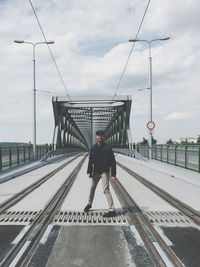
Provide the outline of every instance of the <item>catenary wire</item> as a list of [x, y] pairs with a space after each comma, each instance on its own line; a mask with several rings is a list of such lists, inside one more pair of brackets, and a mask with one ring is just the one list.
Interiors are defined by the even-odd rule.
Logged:
[[45, 41], [47, 44], [48, 49], [50, 53], [52, 58], [57, 71], [62, 83], [65, 90], [70, 101], [71, 101], [71, 99], [69, 95], [68, 91], [65, 84], [59, 69], [58, 67], [55, 59], [48, 43], [47, 42], [47, 39], [43, 30], [40, 22], [36, 12], [32, 3], [31, 0], [29, 0], [30, 6], [31, 4], [32, 9], [37, 21], [43, 36]]
[[[116, 88], [115, 91], [113, 98], [113, 101], [115, 97], [120, 86], [121, 82], [126, 70], [128, 64], [132, 53], [135, 45], [135, 43], [134, 41], [128, 56], [124, 67], [118, 83]], [[139, 26], [138, 30], [134, 39], [137, 39], [141, 29], [142, 25], [148, 9], [149, 5], [151, 0], [149, 0], [144, 12], [142, 19]]]

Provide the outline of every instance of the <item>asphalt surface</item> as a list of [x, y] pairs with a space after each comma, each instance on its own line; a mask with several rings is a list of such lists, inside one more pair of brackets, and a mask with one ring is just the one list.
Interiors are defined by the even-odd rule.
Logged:
[[23, 230], [24, 226], [20, 225], [0, 225], [0, 262], [2, 261], [12, 248], [13, 246], [12, 241], [16, 240], [15, 239], [22, 230]]
[[[139, 244], [129, 226], [109, 225], [110, 226], [100, 225], [89, 225], [85, 226], [75, 225], [71, 225], [63, 226], [55, 225], [47, 237], [46, 242], [40, 243], [37, 249], [27, 267], [53, 267], [61, 266], [73, 267], [75, 266], [90, 267], [149, 267], [156, 266], [151, 257], [143, 245]], [[198, 228], [188, 227], [162, 227], [163, 233], [172, 242], [171, 248], [185, 267], [200, 267], [200, 231]], [[25, 226], [23, 225], [0, 225], [0, 263], [14, 246], [12, 243], [23, 230]]]
[[55, 244], [56, 240], [61, 229], [61, 227], [59, 226], [54, 226], [45, 244], [42, 244], [40, 243], [36, 251], [28, 265], [28, 267], [44, 267], [46, 266], [53, 248]]
[[170, 227], [166, 228], [162, 228], [165, 234], [173, 244], [173, 246], [171, 246], [171, 248], [184, 265], [188, 267], [199, 267], [200, 265], [200, 230], [196, 228], [188, 227]]
[[129, 250], [126, 244], [121, 227], [99, 226], [65, 226], [67, 227], [62, 227], [59, 236], [50, 256], [47, 266], [50, 267], [61, 266], [59, 267], [66, 266], [71, 267], [77, 266], [98, 267], [102, 266], [119, 267], [125, 266], [134, 267], [135, 265], [132, 261], [130, 255]]
[[155, 266], [145, 248], [137, 244], [136, 240], [129, 226], [77, 226], [73, 225], [71, 226], [54, 226], [45, 244], [40, 244], [28, 266], [34, 267], [38, 266], [42, 267], [46, 266], [48, 267], [63, 266], [72, 267], [76, 266], [93, 267], [135, 267], [135, 266], [146, 267]]

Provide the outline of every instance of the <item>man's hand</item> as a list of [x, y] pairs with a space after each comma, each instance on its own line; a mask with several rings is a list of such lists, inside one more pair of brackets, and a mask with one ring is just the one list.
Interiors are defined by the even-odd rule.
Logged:
[[112, 175], [111, 180], [114, 182], [116, 178], [117, 177], [113, 177]]

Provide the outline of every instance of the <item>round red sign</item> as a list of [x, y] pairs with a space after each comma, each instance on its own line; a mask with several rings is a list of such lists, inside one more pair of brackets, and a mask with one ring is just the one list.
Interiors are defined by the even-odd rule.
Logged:
[[147, 128], [150, 130], [153, 130], [155, 127], [155, 123], [153, 121], [149, 121], [147, 124]]

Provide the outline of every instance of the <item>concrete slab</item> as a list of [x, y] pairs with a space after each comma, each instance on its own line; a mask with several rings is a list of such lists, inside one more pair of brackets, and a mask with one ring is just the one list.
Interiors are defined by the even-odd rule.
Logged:
[[181, 201], [185, 203], [195, 209], [199, 211], [200, 195], [200, 174], [178, 167], [163, 163], [153, 161], [143, 162], [130, 157], [118, 154], [115, 159], [132, 170], [150, 181]]
[[57, 168], [66, 162], [70, 160], [76, 156], [70, 157], [69, 157], [62, 160], [56, 161], [52, 163], [45, 166], [41, 167], [19, 176], [14, 179], [9, 180], [5, 182], [0, 185], [0, 203], [1, 203], [20, 191], [29, 186], [33, 183], [40, 179], [45, 175], [49, 173]]
[[102, 227], [87, 227], [83, 226], [75, 227], [74, 225], [69, 227], [62, 227], [55, 224], [46, 237], [42, 239], [36, 251], [28, 265], [28, 267], [32, 267], [65, 266], [69, 267], [71, 266], [94, 267], [121, 266], [119, 267], [130, 266], [151, 267], [155, 266], [151, 258], [145, 248], [142, 240], [137, 236], [138, 234], [136, 228], [134, 231], [128, 226], [117, 227], [113, 228], [112, 226]]
[[84, 156], [80, 156], [80, 157], [73, 161], [72, 163], [65, 167], [60, 171], [53, 176], [43, 184], [24, 198], [18, 203], [10, 208], [9, 211], [24, 210], [33, 210], [38, 211], [44, 208], [46, 204], [49, 200], [55, 193], [61, 185], [62, 185], [69, 175], [81, 160]]
[[124, 187], [140, 208], [143, 211], [174, 211], [172, 212], [178, 211], [168, 203], [155, 194], [154, 192], [149, 189], [125, 171], [117, 166], [117, 177]]
[[127, 266], [132, 267], [136, 266], [131, 257], [130, 252], [121, 227], [117, 226], [113, 227], [109, 226], [65, 226], [67, 227], [62, 227], [61, 231], [57, 239], [57, 241], [50, 256], [47, 267], [53, 267], [57, 266], [62, 267], [72, 267], [76, 266], [99, 267], [123, 267]]

